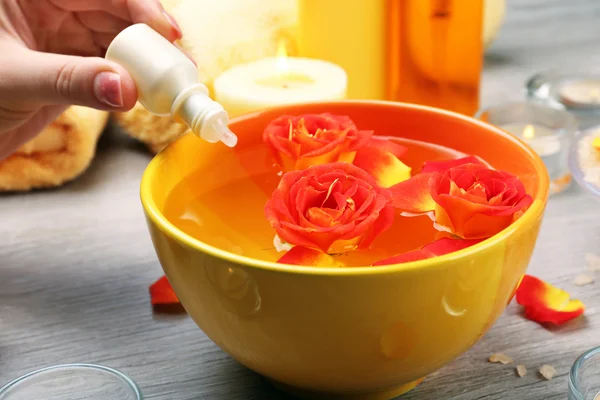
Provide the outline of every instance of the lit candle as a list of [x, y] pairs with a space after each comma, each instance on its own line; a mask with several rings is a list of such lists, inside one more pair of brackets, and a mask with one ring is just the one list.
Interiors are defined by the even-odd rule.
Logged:
[[567, 82], [561, 86], [558, 92], [560, 100], [562, 103], [569, 107], [596, 107], [600, 106], [600, 80], [596, 79], [581, 79]]
[[494, 125], [521, 139], [539, 155], [546, 167], [550, 180], [550, 192], [554, 194], [561, 192], [571, 184], [571, 173], [568, 162], [571, 141], [578, 129], [579, 125], [578, 119], [568, 111], [536, 102], [525, 101], [497, 105], [481, 109], [476, 115], [477, 118]]
[[213, 81], [214, 97], [227, 111], [230, 117], [274, 106], [293, 103], [338, 100], [345, 98], [347, 89], [347, 74], [340, 66], [324, 61], [315, 59], [287, 57], [284, 47], [281, 43], [277, 57], [267, 58], [236, 66], [224, 72]]
[[501, 128], [524, 140], [536, 153], [542, 157], [547, 157], [559, 153], [561, 149], [561, 144], [559, 139], [553, 130], [544, 126], [535, 124], [511, 123], [513, 124], [506, 124], [501, 126]]
[[593, 139], [592, 143], [592, 147], [600, 154], [600, 137], [597, 137]]

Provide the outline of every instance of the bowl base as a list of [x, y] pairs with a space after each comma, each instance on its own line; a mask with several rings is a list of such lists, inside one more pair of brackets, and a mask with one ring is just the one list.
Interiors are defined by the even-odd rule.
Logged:
[[321, 392], [317, 392], [290, 386], [268, 379], [271, 385], [277, 389], [295, 398], [303, 400], [389, 400], [394, 399], [416, 388], [425, 378], [423, 378], [392, 388], [368, 393], [354, 394], [325, 393]]

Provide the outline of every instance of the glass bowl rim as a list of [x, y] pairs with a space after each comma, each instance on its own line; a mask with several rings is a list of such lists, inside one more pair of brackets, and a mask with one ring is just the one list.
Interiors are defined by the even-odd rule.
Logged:
[[580, 392], [579, 387], [577, 383], [577, 379], [579, 376], [579, 369], [591, 358], [597, 355], [600, 355], [600, 346], [597, 346], [586, 351], [579, 356], [573, 364], [570, 370], [569, 377], [569, 393], [576, 397], [576, 400], [585, 400], [584, 395]]
[[487, 112], [491, 110], [496, 110], [503, 109], [507, 110], [513, 108], [521, 106], [525, 106], [533, 108], [543, 109], [560, 115], [562, 121], [561, 126], [557, 129], [573, 132], [578, 131], [580, 125], [577, 116], [571, 112], [563, 108], [559, 108], [533, 101], [522, 100], [520, 101], [515, 101], [493, 104], [480, 108], [475, 114], [474, 118], [480, 119]]
[[116, 369], [102, 365], [85, 363], [67, 363], [48, 366], [31, 371], [16, 378], [10, 381], [0, 388], [0, 396], [4, 395], [10, 390], [15, 388], [21, 383], [32, 377], [56, 370], [67, 370], [80, 368], [100, 372], [107, 373], [125, 383], [136, 397], [136, 400], [143, 400], [143, 395], [140, 388], [135, 381], [122, 372]]

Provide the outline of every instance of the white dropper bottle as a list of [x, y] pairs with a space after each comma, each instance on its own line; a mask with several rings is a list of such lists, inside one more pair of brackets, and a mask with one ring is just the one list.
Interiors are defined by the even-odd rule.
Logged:
[[157, 115], [170, 115], [177, 121], [186, 123], [196, 135], [211, 143], [222, 142], [231, 148], [237, 144], [238, 137], [228, 129], [229, 118], [223, 107], [209, 97], [207, 87], [198, 81], [198, 71], [193, 62], [174, 45], [146, 24], [134, 24], [118, 34], [107, 49], [105, 58], [122, 66], [130, 73], [137, 87], [138, 101], [151, 112]]

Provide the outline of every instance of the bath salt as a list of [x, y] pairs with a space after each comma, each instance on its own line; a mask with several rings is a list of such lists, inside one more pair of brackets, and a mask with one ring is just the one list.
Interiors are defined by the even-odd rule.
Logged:
[[594, 272], [600, 272], [600, 255], [599, 255], [592, 253], [585, 253], [585, 258], [588, 270]]
[[539, 371], [542, 376], [547, 380], [551, 380], [556, 374], [556, 370], [550, 365], [543, 365], [540, 369]]
[[573, 281], [576, 286], [584, 286], [590, 284], [594, 282], [594, 277], [588, 274], [580, 274], [575, 277], [574, 281]]
[[600, 139], [600, 128], [581, 139], [578, 144], [578, 152], [580, 167], [583, 173], [585, 181], [597, 186], [600, 186], [600, 151], [593, 145], [595, 145], [594, 141]]
[[489, 362], [494, 363], [509, 364], [513, 362], [513, 359], [506, 355], [501, 353], [495, 353], [491, 355], [490, 355], [488, 359]]

